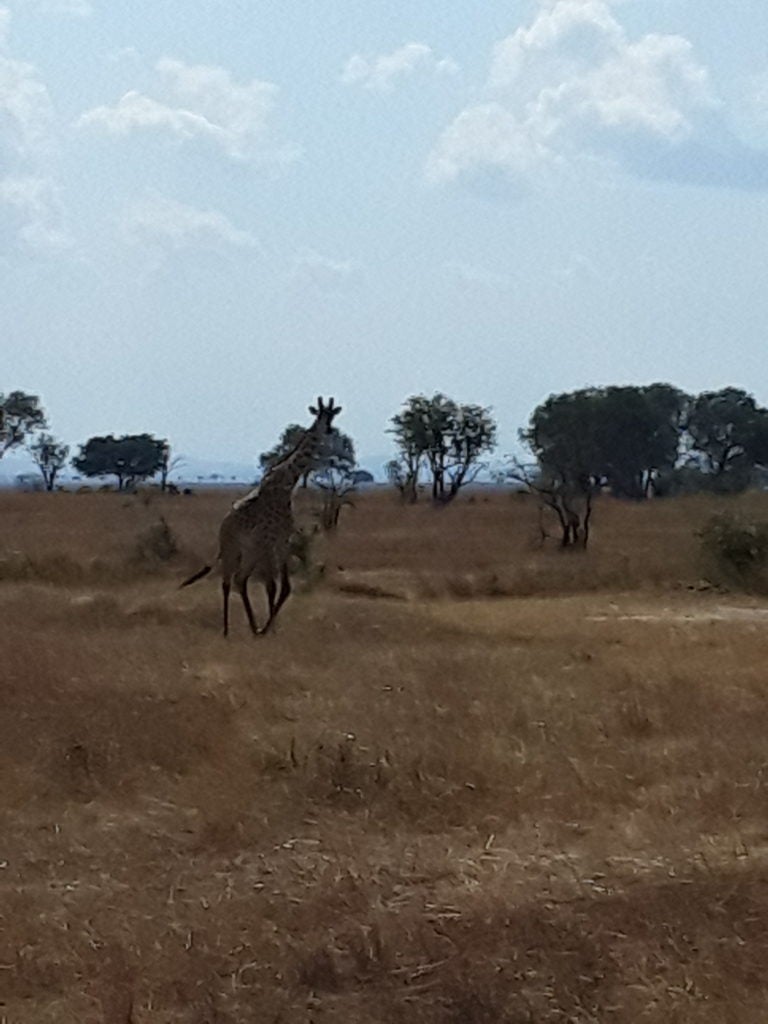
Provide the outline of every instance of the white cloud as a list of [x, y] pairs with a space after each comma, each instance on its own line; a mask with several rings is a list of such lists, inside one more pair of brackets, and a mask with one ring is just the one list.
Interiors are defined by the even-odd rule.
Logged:
[[161, 196], [152, 196], [136, 202], [125, 211], [122, 220], [123, 235], [129, 242], [152, 245], [174, 250], [189, 248], [219, 249], [223, 246], [231, 246], [239, 248], [254, 248], [259, 246], [256, 238], [248, 232], [236, 228], [227, 217], [218, 211], [198, 209]]
[[404, 45], [391, 53], [371, 58], [355, 55], [349, 59], [342, 73], [342, 81], [346, 84], [356, 84], [368, 89], [383, 91], [392, 91], [397, 80], [409, 77], [418, 70], [439, 74], [453, 74], [459, 69], [452, 59], [437, 59], [430, 47], [424, 44], [411, 42]]
[[319, 254], [313, 251], [308, 251], [299, 255], [295, 261], [293, 278], [303, 285], [309, 285], [326, 292], [338, 291], [347, 287], [357, 274], [359, 268], [354, 261], [335, 260]]
[[68, 15], [79, 17], [87, 17], [93, 13], [93, 5], [87, 0], [15, 0], [16, 6], [30, 8], [44, 13]]
[[245, 84], [235, 83], [226, 69], [212, 66], [188, 65], [176, 60], [164, 59], [156, 64], [158, 97], [148, 96], [136, 91], [129, 91], [113, 106], [99, 106], [83, 113], [75, 124], [81, 127], [96, 127], [118, 136], [141, 130], [163, 131], [184, 142], [197, 138], [206, 139], [217, 145], [230, 157], [243, 160], [288, 159], [296, 156], [296, 151], [276, 146], [272, 140], [269, 120], [275, 105], [277, 87], [270, 83], [254, 80]]
[[672, 146], [692, 136], [698, 123], [716, 107], [706, 69], [696, 61], [691, 44], [682, 36], [649, 34], [631, 41], [607, 0], [549, 0], [529, 26], [519, 28], [495, 47], [488, 75], [485, 101], [465, 108], [447, 128], [429, 158], [427, 173], [433, 180], [451, 180], [468, 171], [496, 166], [516, 176], [526, 176], [552, 162], [572, 160], [586, 154], [622, 161], [637, 140]]
[[4, 166], [5, 177], [0, 180], [0, 202], [19, 242], [29, 249], [50, 253], [70, 248], [71, 240], [63, 225], [63, 212], [58, 190], [47, 168], [47, 161], [53, 150], [54, 136], [54, 109], [47, 89], [33, 65], [14, 58], [9, 50], [10, 9], [0, 6], [0, 157]]
[[473, 264], [462, 261], [452, 260], [443, 265], [450, 276], [451, 280], [467, 291], [492, 292], [502, 292], [507, 290], [511, 287], [512, 281], [511, 276]]
[[40, 252], [57, 253], [72, 247], [72, 239], [63, 226], [64, 215], [58, 188], [51, 179], [32, 176], [19, 176], [0, 179], [0, 203], [16, 212], [18, 220], [18, 238], [26, 247]]
[[0, 7], [0, 146], [8, 149], [17, 157], [27, 156], [49, 141], [53, 119], [53, 108], [47, 88], [40, 79], [36, 68], [31, 64], [14, 59], [9, 53], [7, 47], [11, 14], [8, 8]]

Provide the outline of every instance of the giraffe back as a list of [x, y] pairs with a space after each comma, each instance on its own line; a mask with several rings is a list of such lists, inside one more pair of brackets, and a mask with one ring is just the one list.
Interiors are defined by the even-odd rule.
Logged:
[[221, 524], [219, 538], [219, 549], [222, 571], [225, 575], [239, 574], [254, 575], [263, 579], [275, 578], [288, 557], [291, 537], [295, 529], [290, 494], [286, 498], [278, 492], [257, 492], [247, 501], [241, 500], [227, 514]]

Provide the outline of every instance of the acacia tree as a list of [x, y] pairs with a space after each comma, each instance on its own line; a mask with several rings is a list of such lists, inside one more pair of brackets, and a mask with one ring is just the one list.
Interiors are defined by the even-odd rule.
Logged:
[[119, 491], [151, 476], [161, 469], [167, 442], [145, 433], [140, 435], [109, 436], [93, 437], [81, 446], [79, 454], [72, 459], [72, 464], [78, 472], [89, 477], [112, 475], [117, 476]]
[[0, 394], [0, 458], [9, 450], [22, 444], [29, 433], [46, 428], [46, 419], [38, 396], [15, 390], [6, 395]]
[[587, 479], [605, 481], [616, 495], [636, 499], [647, 497], [655, 476], [672, 471], [679, 458], [685, 421], [690, 398], [678, 389], [666, 384], [654, 384], [650, 386], [591, 388], [551, 396], [533, 411], [527, 430], [521, 432], [521, 438], [533, 452], [543, 472], [571, 489], [583, 490]]
[[332, 532], [337, 528], [342, 508], [346, 506], [354, 507], [354, 503], [350, 497], [356, 488], [354, 473], [347, 469], [335, 466], [331, 466], [315, 474], [314, 481], [322, 494], [323, 500], [319, 515], [320, 525], [324, 532]]
[[430, 399], [423, 395], [412, 396], [405, 403], [403, 409], [392, 417], [390, 431], [394, 436], [399, 452], [398, 458], [390, 462], [387, 467], [389, 477], [410, 500], [416, 500], [416, 485], [421, 466], [425, 465], [431, 475], [432, 498], [437, 503], [447, 503], [454, 498], [462, 487], [474, 480], [483, 466], [481, 456], [496, 447], [496, 425], [488, 408], [470, 404], [462, 406], [441, 393], [435, 393]]
[[403, 501], [414, 504], [418, 499], [419, 452], [416, 458], [410, 459], [406, 453], [388, 461], [384, 467], [388, 481], [398, 490]]
[[57, 440], [50, 434], [42, 433], [28, 446], [28, 450], [39, 470], [43, 478], [46, 490], [53, 491], [57, 475], [65, 465], [69, 454], [69, 446]]
[[[354, 467], [356, 459], [354, 444], [351, 438], [334, 426], [325, 438], [312, 464], [301, 477], [301, 486], [306, 487], [313, 474], [321, 473], [331, 468], [351, 472]], [[302, 440], [307, 430], [299, 424], [291, 424], [285, 428], [279, 442], [271, 449], [261, 454], [259, 462], [263, 473], [267, 472], [275, 465], [290, 454]]]
[[561, 547], [567, 548], [579, 545], [586, 549], [589, 539], [594, 497], [598, 493], [599, 483], [594, 477], [586, 476], [569, 477], [566, 473], [536, 471], [518, 460], [513, 460], [511, 467], [502, 475], [524, 485], [528, 492], [536, 496], [539, 504], [539, 527], [542, 544], [548, 535], [544, 523], [544, 512], [548, 509], [555, 513], [561, 532]]
[[768, 410], [757, 405], [754, 397], [740, 388], [727, 387], [718, 391], [703, 392], [693, 400], [686, 422], [689, 453], [689, 462], [699, 467], [702, 472], [700, 479], [714, 490], [731, 493], [744, 490], [749, 484], [756, 466], [768, 464]]

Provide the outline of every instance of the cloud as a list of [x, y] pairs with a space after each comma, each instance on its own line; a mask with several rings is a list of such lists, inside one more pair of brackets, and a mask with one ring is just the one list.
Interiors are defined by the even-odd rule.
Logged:
[[40, 252], [53, 253], [71, 248], [72, 240], [63, 226], [63, 211], [58, 189], [48, 172], [47, 163], [54, 149], [55, 135], [55, 114], [49, 93], [33, 64], [15, 59], [8, 48], [12, 12], [6, 7], [0, 7], [0, 160], [4, 166], [5, 177], [0, 180], [0, 203], [18, 241], [26, 248]]
[[73, 244], [72, 238], [63, 225], [64, 215], [58, 187], [51, 179], [32, 176], [19, 176], [0, 179], [0, 203], [15, 212], [18, 221], [17, 232], [20, 242], [26, 247], [41, 253], [57, 253], [71, 248]]
[[721, 115], [706, 68], [696, 60], [691, 43], [682, 36], [651, 33], [632, 39], [618, 20], [610, 0], [548, 0], [528, 27], [521, 27], [494, 47], [483, 100], [464, 109], [445, 130], [429, 157], [426, 174], [434, 181], [448, 181], [494, 169], [522, 182], [557, 166], [567, 166], [585, 157], [644, 173], [644, 163], [663, 169], [665, 154], [682, 167], [693, 154], [690, 144], [705, 135]]
[[161, 196], [152, 196], [133, 203], [124, 213], [121, 224], [123, 237], [131, 243], [148, 245], [177, 251], [188, 248], [219, 249], [223, 247], [232, 247], [249, 249], [257, 248], [259, 243], [253, 235], [235, 227], [227, 217], [218, 211], [198, 209]]
[[42, 13], [67, 15], [79, 17], [87, 17], [93, 13], [93, 5], [87, 0], [14, 0], [17, 6], [36, 10]]
[[512, 278], [508, 275], [473, 264], [458, 260], [453, 260], [445, 262], [444, 267], [448, 274], [452, 283], [459, 285], [463, 290], [483, 292], [505, 292], [512, 286]]
[[411, 42], [390, 53], [371, 58], [355, 55], [348, 60], [341, 77], [344, 83], [350, 85], [359, 85], [365, 88], [384, 92], [391, 91], [398, 80], [409, 77], [419, 70], [434, 74], [452, 74], [458, 71], [458, 66], [450, 59], [437, 59], [430, 47], [424, 44]]
[[295, 261], [293, 274], [293, 278], [302, 285], [311, 286], [325, 292], [334, 292], [346, 289], [360, 270], [354, 261], [347, 261], [335, 260], [319, 254], [313, 251], [308, 251], [299, 255]]
[[31, 64], [14, 59], [8, 51], [8, 34], [10, 23], [10, 11], [0, 6], [0, 150], [4, 149], [17, 157], [29, 156], [49, 142], [53, 123], [53, 108], [47, 88], [40, 79], [36, 68]]
[[133, 90], [128, 92], [113, 106], [99, 106], [83, 113], [76, 122], [77, 127], [93, 127], [117, 136], [124, 136], [136, 131], [152, 130], [166, 133], [183, 142], [203, 138], [220, 147], [230, 158], [247, 161], [291, 159], [297, 155], [296, 150], [274, 144], [269, 121], [275, 105], [277, 87], [270, 83], [254, 80], [245, 84], [235, 83], [226, 69], [204, 65], [187, 65], [178, 60], [164, 59], [156, 64], [158, 96], [154, 97]]

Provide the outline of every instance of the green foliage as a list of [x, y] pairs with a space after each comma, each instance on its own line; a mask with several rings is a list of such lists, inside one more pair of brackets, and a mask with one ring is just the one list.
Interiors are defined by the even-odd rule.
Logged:
[[703, 551], [723, 580], [751, 589], [764, 589], [766, 583], [764, 574], [768, 561], [768, 521], [751, 521], [735, 515], [719, 513], [711, 517], [697, 535], [700, 539]]
[[46, 490], [50, 491], [54, 489], [56, 477], [66, 463], [69, 453], [69, 447], [61, 442], [57, 441], [51, 434], [42, 433], [29, 446], [29, 451], [40, 471], [45, 484]]
[[8, 450], [22, 444], [29, 433], [46, 427], [45, 415], [37, 396], [17, 390], [6, 395], [0, 394], [0, 458]]
[[389, 460], [385, 466], [385, 472], [389, 481], [400, 493], [402, 500], [412, 503], [416, 502], [418, 495], [417, 487], [418, 481], [418, 470], [420, 453], [414, 453], [416, 458], [410, 459], [405, 453], [401, 453], [400, 457]]
[[426, 465], [432, 477], [432, 496], [435, 501], [450, 501], [464, 485], [472, 481], [483, 466], [480, 458], [496, 446], [496, 426], [489, 409], [473, 404], [460, 404], [440, 393], [435, 393], [430, 399], [423, 395], [412, 396], [406, 401], [402, 410], [391, 418], [391, 431], [400, 452], [398, 458], [387, 464], [388, 476], [401, 492], [415, 500], [417, 480], [421, 466]]
[[[303, 486], [307, 485], [309, 479], [313, 474], [332, 469], [351, 471], [355, 464], [356, 458], [353, 440], [334, 426], [325, 438], [312, 465], [304, 475], [302, 482]], [[290, 424], [285, 429], [278, 443], [271, 449], [261, 454], [259, 462], [262, 470], [265, 474], [282, 460], [292, 453], [301, 442], [307, 430], [299, 424]]]
[[136, 435], [93, 437], [80, 447], [80, 453], [72, 460], [72, 464], [79, 473], [89, 477], [112, 475], [117, 477], [119, 491], [151, 476], [162, 469], [167, 449], [167, 443], [148, 434]]
[[758, 406], [753, 396], [740, 389], [728, 387], [719, 391], [702, 393], [692, 402], [687, 421], [690, 448], [695, 462], [709, 475], [710, 489], [719, 493], [735, 493], [745, 490], [750, 484], [755, 466], [768, 464], [768, 410]]
[[521, 439], [531, 448], [544, 472], [568, 486], [582, 487], [589, 479], [609, 482], [614, 493], [626, 497], [643, 498], [651, 475], [672, 471], [678, 459], [685, 413], [690, 400], [687, 395], [670, 385], [658, 383], [648, 386], [591, 388], [551, 396], [532, 412], [528, 429], [521, 433]]
[[323, 501], [319, 513], [319, 523], [324, 532], [333, 532], [337, 528], [342, 508], [346, 506], [354, 507], [354, 503], [349, 497], [355, 490], [354, 474], [350, 471], [333, 467], [329, 467], [321, 473], [316, 474], [315, 482], [322, 494]]

